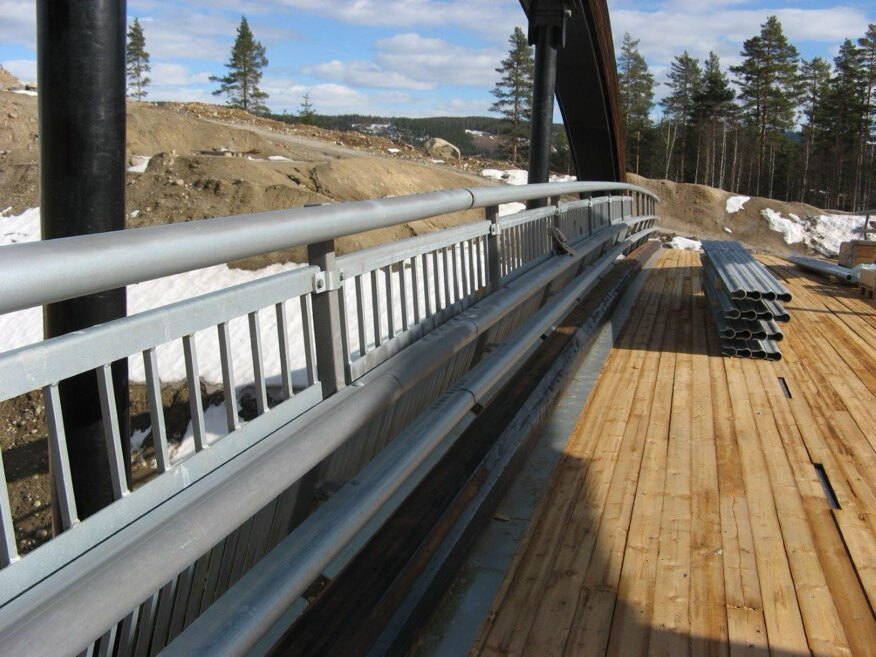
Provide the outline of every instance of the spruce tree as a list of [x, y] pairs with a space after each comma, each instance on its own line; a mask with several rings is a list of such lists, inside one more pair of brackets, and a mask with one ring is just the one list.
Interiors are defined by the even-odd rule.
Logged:
[[313, 108], [312, 102], [310, 100], [309, 93], [305, 93], [300, 104], [300, 109], [298, 119], [299, 123], [306, 125], [311, 125], [314, 123], [316, 114]]
[[[629, 33], [625, 33], [623, 39], [618, 65], [618, 78], [622, 119], [627, 134], [627, 160], [633, 162], [633, 171], [638, 174], [643, 134], [651, 125], [649, 115], [654, 103], [653, 99], [655, 82], [644, 58], [638, 51], [639, 40], [634, 40]], [[629, 137], [633, 138], [633, 146]]]
[[522, 155], [520, 146], [527, 143], [528, 125], [531, 116], [534, 67], [533, 55], [523, 30], [516, 26], [508, 41], [510, 46], [508, 58], [501, 60], [499, 67], [495, 69], [501, 76], [491, 93], [496, 99], [489, 111], [500, 114], [503, 118], [503, 126], [504, 148], [510, 155], [512, 161], [515, 165]]
[[151, 69], [149, 62], [150, 57], [145, 48], [145, 37], [138, 18], [135, 18], [127, 34], [126, 59], [126, 69], [128, 81], [128, 96], [139, 101], [143, 100], [147, 95], [146, 87], [152, 80], [146, 75]]
[[794, 126], [796, 102], [799, 94], [798, 67], [798, 51], [787, 39], [776, 16], [771, 16], [761, 27], [760, 34], [745, 41], [741, 53], [743, 61], [740, 65], [731, 68], [740, 90], [739, 97], [743, 111], [756, 131], [758, 148], [757, 153], [757, 168], [756, 193], [760, 195], [760, 189], [767, 144], [770, 144], [770, 182], [772, 177], [777, 136]]
[[[687, 180], [685, 172], [688, 135], [693, 122], [695, 106], [694, 99], [699, 89], [702, 76], [702, 71], [698, 60], [685, 51], [680, 56], [676, 56], [670, 66], [667, 83], [672, 92], [661, 102], [671, 127], [674, 123], [676, 135], [680, 131], [680, 157], [679, 174], [675, 179], [682, 182]], [[665, 172], [665, 177], [669, 178], [673, 147], [669, 144]]]
[[223, 77], [211, 76], [209, 80], [220, 83], [219, 89], [213, 92], [213, 95], [227, 94], [228, 98], [227, 105], [254, 113], [267, 111], [266, 107], [262, 101], [269, 95], [258, 87], [262, 76], [262, 69], [268, 65], [264, 46], [254, 38], [246, 18], [242, 17], [232, 49], [229, 62], [225, 65], [230, 71]]

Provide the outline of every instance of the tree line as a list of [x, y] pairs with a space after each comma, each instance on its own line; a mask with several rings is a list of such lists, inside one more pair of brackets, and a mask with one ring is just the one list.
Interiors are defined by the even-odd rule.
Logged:
[[714, 186], [744, 194], [764, 196], [845, 210], [864, 210], [874, 205], [876, 188], [876, 24], [871, 24], [858, 40], [845, 39], [832, 63], [822, 58], [802, 59], [774, 15], [760, 27], [760, 32], [742, 43], [741, 64], [724, 69], [714, 51], [702, 62], [685, 51], [673, 59], [666, 84], [669, 92], [659, 103], [662, 113], [654, 120], [656, 83], [635, 39], [625, 33], [617, 59], [622, 121], [626, 132], [627, 170], [649, 177]]

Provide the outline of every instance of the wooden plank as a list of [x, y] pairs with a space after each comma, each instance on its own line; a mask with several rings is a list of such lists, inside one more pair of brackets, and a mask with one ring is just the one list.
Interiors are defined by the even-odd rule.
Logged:
[[[783, 539], [809, 647], [815, 655], [838, 656], [849, 654], [848, 642], [818, 558], [816, 547], [803, 506], [801, 496], [768, 398], [777, 387], [775, 375], [771, 363], [743, 362], [744, 375], [748, 386], [750, 406], [758, 420], [758, 430]], [[811, 484], [811, 480], [804, 479], [805, 484]], [[808, 469], [815, 470], [811, 462]], [[793, 440], [794, 436], [787, 436], [788, 440]], [[798, 467], [807, 467], [798, 463]]]
[[[651, 411], [651, 418], [645, 440], [645, 447], [618, 591], [618, 599], [611, 627], [607, 655], [646, 655], [650, 634], [649, 625], [653, 609], [655, 580], [659, 545], [656, 539], [659, 535], [663, 501], [672, 399], [672, 385], [675, 373], [677, 324], [671, 321], [667, 329], [668, 341], [664, 341], [664, 350], [660, 355], [655, 394]], [[673, 286], [673, 296], [680, 299], [681, 277], [677, 276]], [[677, 319], [677, 313], [672, 313], [671, 320]]]
[[[612, 410], [611, 401], [626, 387], [621, 378], [607, 375], [615, 369], [625, 370], [635, 352], [634, 348], [613, 350], [572, 435], [584, 438], [570, 441], [536, 513], [535, 518], [496, 597], [493, 610], [472, 650], [472, 654], [495, 655], [520, 654], [524, 648], [540, 601], [540, 593], [548, 577], [572, 509], [571, 505], [557, 504], [555, 500], [575, 499], [581, 489], [597, 443], [589, 437], [599, 436]], [[652, 310], [640, 315], [641, 321], [626, 327], [619, 338], [619, 345], [635, 345], [647, 339], [659, 304], [646, 302], [658, 299], [666, 279], [660, 272], [663, 261], [646, 285], [641, 298]]]
[[724, 657], [729, 655], [725, 585], [724, 580], [717, 454], [709, 361], [718, 358], [717, 353], [710, 354], [706, 330], [715, 328], [707, 325], [708, 306], [702, 293], [697, 294], [692, 327], [692, 395], [691, 512], [691, 597], [690, 612], [691, 654], [704, 657]]
[[[724, 358], [709, 358], [709, 368], [713, 421], [717, 461], [719, 506], [722, 540], [721, 553], [725, 587], [725, 604], [727, 612], [728, 637], [731, 657], [761, 657], [768, 654], [767, 633], [754, 550], [754, 542], [749, 509], [738, 446]], [[717, 350], [718, 339], [712, 322], [707, 336], [711, 351]]]
[[727, 359], [725, 364], [734, 418], [737, 428], [736, 434], [750, 514], [758, 576], [764, 605], [763, 610], [771, 652], [784, 650], [792, 654], [809, 651], [782, 537], [764, 458], [758, 440], [758, 423], [761, 418], [752, 411], [740, 359]]

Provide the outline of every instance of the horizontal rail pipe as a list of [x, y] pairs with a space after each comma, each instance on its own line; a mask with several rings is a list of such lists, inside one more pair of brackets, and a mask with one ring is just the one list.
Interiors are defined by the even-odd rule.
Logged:
[[[435, 369], [472, 342], [534, 294], [612, 240], [624, 226], [611, 226], [593, 235], [589, 244], [581, 244], [573, 257], [554, 258], [525, 277], [508, 284], [362, 378], [361, 385], [347, 387], [287, 425], [276, 428], [242, 454], [188, 486], [159, 507], [129, 523], [43, 581], [21, 593], [2, 608], [0, 616], [0, 654], [29, 655], [57, 654], [59, 645], [76, 655], [116, 622], [282, 492]], [[623, 243], [608, 252], [612, 258], [628, 245]], [[252, 431], [265, 415], [247, 425]], [[638, 240], [647, 230], [629, 237]]]
[[854, 270], [850, 269], [821, 260], [813, 258], [798, 256], [792, 256], [787, 259], [796, 265], [804, 269], [826, 276], [832, 276], [847, 282], [859, 282], [856, 278]]
[[622, 183], [604, 182], [574, 182], [448, 190], [367, 201], [359, 201], [211, 219], [21, 244], [0, 247], [0, 314], [59, 301], [279, 250], [335, 239], [339, 237], [460, 211], [565, 194], [582, 194], [617, 191], [638, 193], [655, 200], [656, 196], [644, 188]]

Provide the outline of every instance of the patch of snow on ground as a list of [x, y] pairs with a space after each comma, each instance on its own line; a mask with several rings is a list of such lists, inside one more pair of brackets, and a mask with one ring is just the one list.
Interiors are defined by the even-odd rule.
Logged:
[[[225, 409], [225, 405], [209, 406], [204, 412], [204, 424], [207, 444], [211, 444], [228, 434], [228, 428]], [[195, 453], [195, 446], [193, 430], [193, 424], [191, 420], [179, 444], [169, 444], [169, 454], [172, 465], [189, 457]]]
[[290, 158], [280, 155], [273, 155], [266, 158], [270, 161], [291, 161]]
[[391, 154], [395, 154], [401, 152], [401, 150], [397, 148], [386, 148], [387, 152]]
[[686, 238], [680, 236], [676, 236], [667, 243], [673, 249], [683, 250], [700, 251], [702, 250], [702, 243], [699, 241]]
[[738, 195], [736, 196], [732, 196], [727, 199], [725, 207], [725, 211], [729, 214], [735, 213], [743, 209], [744, 205], [751, 198], [748, 196]]
[[789, 213], [788, 218], [783, 217], [780, 212], [765, 208], [761, 213], [767, 220], [772, 230], [782, 233], [786, 243], [791, 244], [802, 243], [824, 255], [835, 256], [839, 253], [840, 243], [860, 238], [859, 228], [865, 217], [852, 215], [820, 215], [803, 219], [794, 213]]
[[15, 93], [23, 95], [31, 96], [35, 97], [38, 96], [38, 92], [31, 90], [24, 89], [20, 89], [18, 90], [13, 90], [12, 93]]
[[725, 226], [723, 229], [726, 232], [732, 234], [733, 230], [728, 227]]
[[128, 172], [137, 173], [145, 173], [151, 158], [150, 156], [132, 155], [131, 160], [132, 165], [127, 170]]
[[[524, 185], [528, 184], [528, 171], [519, 169], [502, 170], [492, 169], [485, 169], [481, 171], [481, 176], [511, 185]], [[573, 176], [561, 175], [553, 175], [548, 179], [552, 182], [574, 182], [578, 179]]]
[[791, 219], [783, 217], [781, 213], [772, 209], [766, 208], [761, 211], [761, 214], [767, 221], [771, 230], [782, 233], [784, 241], [788, 244], [792, 244], [805, 242], [806, 238], [805, 232], [800, 224]]

